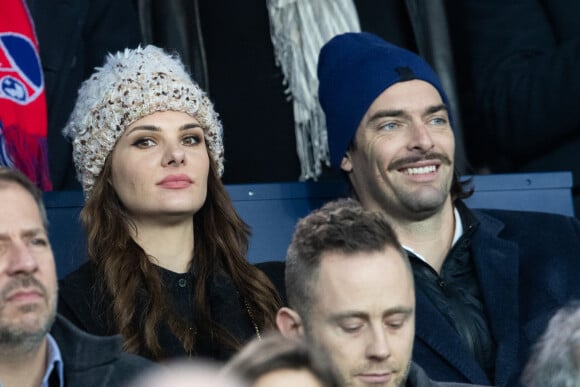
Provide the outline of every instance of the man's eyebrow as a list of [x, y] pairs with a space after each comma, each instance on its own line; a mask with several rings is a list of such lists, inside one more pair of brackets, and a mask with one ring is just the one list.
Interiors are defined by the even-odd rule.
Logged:
[[[367, 319], [369, 318], [369, 314], [365, 312], [359, 311], [345, 311], [330, 315], [330, 320], [337, 322], [345, 319], [352, 318]], [[414, 309], [410, 307], [397, 306], [388, 309], [383, 312], [383, 317], [387, 317], [393, 315], [399, 314], [403, 314], [407, 316], [412, 314]]]
[[386, 317], [397, 314], [403, 314], [407, 316], [412, 314], [414, 309], [410, 307], [407, 307], [399, 306], [397, 307], [391, 308], [387, 310], [383, 313], [383, 316]]
[[379, 110], [372, 115], [367, 122], [367, 125], [379, 119], [389, 117], [401, 117], [406, 115], [405, 111], [398, 109], [399, 110], [382, 109], [384, 110]]
[[40, 235], [45, 235], [47, 234], [44, 228], [35, 228], [33, 229], [26, 230], [21, 234], [25, 237], [32, 237]]
[[448, 110], [445, 104], [438, 104], [440, 105], [436, 105], [428, 107], [425, 111], [424, 115], [427, 115], [443, 111], [447, 112]]
[[[20, 233], [20, 235], [26, 237], [24, 238], [28, 238], [33, 237], [39, 235], [47, 235], [47, 233], [44, 228], [40, 227], [38, 228], [34, 228], [25, 230]], [[0, 233], [0, 240], [8, 240], [10, 239], [7, 233]]]
[[[372, 115], [367, 122], [367, 125], [381, 118], [392, 117], [404, 117], [409, 115], [406, 111], [399, 109], [382, 109], [384, 110], [379, 110]], [[448, 110], [445, 104], [440, 104], [436, 105], [430, 106], [424, 110], [423, 115], [424, 116], [436, 113], [442, 111], [447, 111]]]
[[336, 313], [330, 316], [330, 320], [334, 322], [338, 322], [345, 319], [351, 318], [368, 319], [368, 314], [364, 312], [356, 311], [346, 311], [342, 312]]

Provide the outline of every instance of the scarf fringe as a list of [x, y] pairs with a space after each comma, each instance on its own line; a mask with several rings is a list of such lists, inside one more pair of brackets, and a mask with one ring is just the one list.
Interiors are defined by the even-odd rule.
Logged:
[[46, 138], [44, 137], [27, 133], [13, 126], [12, 127], [0, 128], [0, 163], [19, 170], [24, 174], [43, 191], [52, 191], [52, 186], [48, 165], [48, 152]]
[[267, 3], [270, 20], [270, 32], [275, 54], [276, 64], [281, 67], [284, 77], [285, 92], [293, 102], [297, 151], [301, 166], [301, 174], [298, 180], [316, 179], [322, 174], [322, 165], [330, 166], [328, 143], [325, 117], [318, 99], [317, 61], [320, 49], [329, 40], [337, 34], [360, 31], [357, 12], [352, 0], [268, 0]]

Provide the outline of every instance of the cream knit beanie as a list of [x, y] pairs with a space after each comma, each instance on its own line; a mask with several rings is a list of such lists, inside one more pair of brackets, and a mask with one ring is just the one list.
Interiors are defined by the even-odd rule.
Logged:
[[103, 167], [106, 159], [112, 151], [118, 139], [129, 125], [143, 117], [158, 111], [174, 111], [186, 113], [196, 118], [205, 131], [205, 138], [209, 153], [216, 164], [219, 176], [223, 174], [223, 157], [224, 153], [222, 140], [223, 130], [217, 114], [207, 96], [190, 77], [179, 58], [168, 54], [158, 47], [150, 45], [109, 55], [104, 65], [96, 70], [94, 74], [82, 84], [79, 90], [77, 102], [66, 126], [62, 133], [73, 141], [73, 156], [78, 178], [82, 185], [86, 200], [90, 196], [93, 186]]

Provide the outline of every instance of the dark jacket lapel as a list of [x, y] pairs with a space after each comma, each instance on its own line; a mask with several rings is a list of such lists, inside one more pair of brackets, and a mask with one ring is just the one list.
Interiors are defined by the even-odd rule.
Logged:
[[487, 377], [477, 362], [461, 341], [456, 331], [422, 291], [417, 290], [416, 297], [416, 348], [419, 341], [441, 356], [445, 361], [449, 363], [454, 367], [466, 378], [473, 383], [487, 380]]
[[519, 279], [519, 250], [516, 243], [499, 238], [499, 234], [504, 227], [503, 223], [481, 212], [473, 211], [480, 222], [480, 227], [473, 239], [473, 245], [474, 260], [488, 316], [488, 320], [497, 346], [495, 377], [495, 385], [510, 385], [513, 381], [509, 381], [517, 375], [518, 357], [518, 329], [519, 313], [518, 309]]

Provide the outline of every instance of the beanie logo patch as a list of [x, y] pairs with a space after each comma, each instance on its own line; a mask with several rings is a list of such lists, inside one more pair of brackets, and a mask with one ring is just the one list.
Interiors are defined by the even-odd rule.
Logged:
[[417, 78], [416, 77], [411, 68], [407, 66], [403, 66], [405, 67], [396, 67], [395, 70], [398, 74], [401, 82], [412, 80]]

